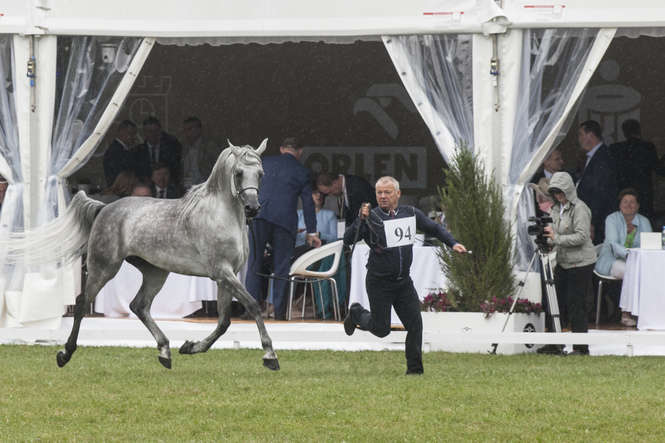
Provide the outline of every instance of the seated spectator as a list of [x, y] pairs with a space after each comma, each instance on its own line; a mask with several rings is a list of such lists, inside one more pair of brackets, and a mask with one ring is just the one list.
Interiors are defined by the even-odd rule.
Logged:
[[0, 210], [1, 212], [3, 202], [5, 197], [6, 191], [8, 187], [8, 183], [4, 176], [0, 175]]
[[[619, 210], [608, 215], [605, 221], [605, 239], [602, 245], [595, 268], [598, 273], [609, 275], [619, 279], [623, 279], [625, 268], [625, 262], [630, 248], [638, 248], [640, 244], [640, 233], [653, 231], [648, 219], [638, 213], [639, 209], [638, 191], [630, 187], [622, 191], [619, 195]], [[627, 326], [635, 326], [636, 322], [631, 317], [630, 312], [622, 312], [621, 323]]]
[[535, 191], [536, 202], [540, 211], [538, 215], [549, 214], [550, 210], [554, 203], [552, 196], [547, 191], [551, 177], [554, 173], [562, 171], [563, 167], [563, 159], [561, 153], [558, 149], [556, 149], [550, 153], [543, 163], [542, 169], [535, 174], [531, 179], [530, 188]]
[[110, 203], [124, 197], [131, 195], [134, 187], [137, 181], [135, 174], [131, 171], [120, 171], [117, 175], [112, 185], [104, 190], [99, 194], [94, 195], [94, 198], [105, 203]]
[[157, 198], [162, 198], [173, 199], [178, 198], [181, 196], [176, 187], [171, 181], [171, 173], [168, 164], [164, 163], [158, 163], [153, 166], [151, 178], [152, 184], [152, 194]]
[[207, 179], [221, 151], [221, 147], [209, 140], [206, 140], [202, 135], [202, 124], [200, 119], [196, 117], [190, 117], [184, 120], [183, 127], [183, 133], [184, 137], [183, 144], [183, 183], [186, 190], [195, 185], [202, 183]]
[[[312, 197], [314, 203], [317, 222], [317, 228], [319, 231], [319, 237], [323, 243], [328, 243], [337, 240], [337, 221], [334, 211], [327, 209], [322, 209], [325, 202], [325, 196], [313, 186]], [[298, 229], [296, 239], [296, 247], [301, 246], [306, 244], [305, 236], [306, 232], [303, 210], [298, 208]]]
[[[328, 209], [323, 209], [325, 201], [325, 196], [313, 186], [312, 197], [314, 203], [317, 222], [317, 228], [319, 231], [319, 237], [323, 243], [329, 243], [337, 240], [337, 218], [334, 212]], [[322, 282], [322, 285], [314, 285], [315, 300], [318, 316], [324, 319], [329, 318], [333, 317], [332, 297], [330, 285]], [[298, 227], [295, 252], [296, 256], [300, 255], [312, 248], [307, 245], [305, 236], [306, 232], [303, 210], [299, 208], [298, 213]], [[340, 301], [340, 306], [344, 306], [346, 290], [346, 266], [343, 254], [335, 277]], [[333, 257], [331, 256], [322, 260], [318, 265], [315, 264], [311, 267], [320, 271], [326, 271], [333, 265]], [[321, 300], [325, 309], [321, 309]], [[322, 313], [325, 311], [325, 318]]]
[[131, 196], [149, 197], [153, 197], [153, 195], [152, 190], [150, 185], [143, 182], [139, 181], [134, 187], [132, 191]]
[[373, 207], [377, 206], [376, 196], [374, 189], [369, 182], [363, 178], [358, 176], [342, 174], [335, 176], [322, 172], [317, 176], [316, 183], [316, 187], [323, 195], [333, 195], [337, 197], [338, 207], [338, 219], [346, 221], [346, 226], [350, 226], [358, 216], [359, 211], [362, 203], [369, 202]]
[[103, 162], [104, 172], [107, 186], [111, 187], [119, 173], [123, 171], [135, 171], [134, 159], [134, 153], [133, 149], [137, 141], [136, 137], [137, 131], [136, 125], [131, 120], [124, 120], [118, 125], [116, 137], [104, 153]]
[[440, 202], [440, 196], [436, 195], [428, 195], [418, 199], [418, 203], [417, 207], [425, 213], [429, 219], [440, 225], [445, 228], [445, 215], [442, 209]]
[[155, 117], [149, 117], [143, 121], [143, 134], [145, 141], [134, 149], [134, 160], [137, 176], [142, 179], [147, 179], [151, 177], [152, 173], [152, 166], [157, 163], [163, 163], [167, 165], [170, 171], [171, 181], [176, 185], [180, 184], [182, 163], [181, 161], [182, 149], [180, 142], [173, 136], [162, 131], [161, 123]]

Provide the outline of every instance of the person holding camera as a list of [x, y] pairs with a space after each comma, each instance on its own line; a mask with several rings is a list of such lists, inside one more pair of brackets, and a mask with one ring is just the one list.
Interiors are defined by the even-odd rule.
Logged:
[[431, 220], [421, 211], [411, 206], [400, 206], [398, 202], [401, 194], [398, 181], [394, 177], [386, 176], [380, 178], [376, 183], [375, 189], [378, 206], [372, 209], [370, 203], [363, 203], [360, 209], [359, 217], [345, 230], [344, 243], [348, 245], [360, 239], [364, 239], [370, 249], [367, 267], [366, 286], [371, 312], [366, 310], [358, 303], [352, 303], [344, 321], [344, 328], [347, 335], [352, 335], [356, 328], [368, 331], [379, 337], [386, 337], [390, 332], [391, 307], [393, 307], [407, 331], [405, 350], [407, 365], [406, 375], [419, 375], [423, 373], [422, 356], [422, 319], [420, 311], [420, 301], [410, 276], [410, 270], [413, 254], [413, 243], [417, 228], [437, 238], [458, 253], [467, 253], [466, 248], [454, 239], [450, 233]]
[[[557, 172], [551, 178], [548, 191], [555, 201], [551, 211], [552, 225], [544, 227], [544, 236], [550, 240], [556, 252], [557, 264], [554, 274], [556, 290], [560, 300], [559, 304], [564, 306], [568, 314], [572, 332], [587, 332], [587, 318], [585, 304], [585, 296], [587, 289], [591, 283], [593, 270], [596, 259], [596, 252], [591, 240], [591, 212], [588, 206], [577, 196], [576, 189], [571, 176], [565, 172]], [[589, 355], [588, 345], [574, 345], [572, 354], [579, 355]]]

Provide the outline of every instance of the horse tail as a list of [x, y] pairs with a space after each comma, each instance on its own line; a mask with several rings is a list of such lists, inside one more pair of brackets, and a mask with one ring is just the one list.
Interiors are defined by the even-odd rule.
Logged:
[[69, 262], [81, 255], [86, 247], [95, 218], [106, 204], [90, 198], [83, 191], [79, 191], [74, 197], [65, 212], [59, 217], [32, 230], [14, 233], [10, 233], [7, 242], [0, 238], [0, 247], [6, 246], [6, 263], [40, 264], [44, 263]]

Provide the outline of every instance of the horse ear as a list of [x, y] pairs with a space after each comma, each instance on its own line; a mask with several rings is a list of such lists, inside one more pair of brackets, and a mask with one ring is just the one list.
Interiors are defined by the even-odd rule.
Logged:
[[231, 140], [227, 139], [228, 147], [233, 147], [234, 145], [229, 141]]
[[257, 154], [260, 155], [264, 152], [267, 146], [267, 144], [268, 138], [265, 138], [261, 143], [259, 147], [256, 150]]

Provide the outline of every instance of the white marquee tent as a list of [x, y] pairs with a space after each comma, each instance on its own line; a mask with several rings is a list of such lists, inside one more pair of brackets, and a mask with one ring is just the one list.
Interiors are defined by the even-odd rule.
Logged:
[[[665, 6], [661, 0], [636, 0], [629, 3], [617, 0], [470, 0], [352, 1], [260, 0], [249, 2], [201, 0], [189, 4], [173, 0], [157, 0], [100, 2], [79, 0], [3, 0], [0, 4], [0, 72], [5, 85], [0, 91], [0, 172], [10, 183], [3, 206], [0, 228], [3, 232], [32, 228], [58, 216], [67, 203], [66, 179], [88, 160], [115, 117], [155, 42], [178, 45], [320, 41], [346, 43], [358, 40], [382, 40], [405, 87], [430, 130], [443, 157], [449, 159], [457, 145], [464, 144], [480, 156], [504, 189], [513, 222], [527, 213], [530, 199], [520, 197], [525, 184], [549, 151], [559, 141], [573, 109], [614, 36], [665, 35]], [[45, 267], [36, 270], [5, 266], [0, 283], [0, 326], [58, 326], [65, 304], [71, 304], [77, 290], [72, 269]], [[72, 38], [68, 53], [58, 54], [58, 38]]]

